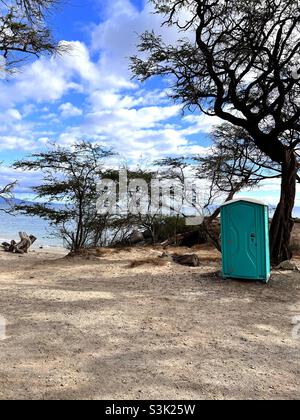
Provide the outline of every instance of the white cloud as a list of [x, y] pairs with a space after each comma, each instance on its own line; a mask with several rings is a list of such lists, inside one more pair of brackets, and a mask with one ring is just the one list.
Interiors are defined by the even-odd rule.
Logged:
[[64, 103], [59, 106], [59, 110], [61, 111], [61, 116], [65, 118], [74, 117], [82, 115], [83, 111], [77, 107], [73, 105], [69, 102], [65, 103]]
[[32, 150], [36, 147], [35, 146], [34, 142], [30, 139], [23, 137], [13, 136], [7, 135], [5, 136], [0, 136], [0, 150]]
[[180, 108], [177, 106], [173, 105], [166, 107], [145, 107], [138, 109], [117, 108], [112, 110], [109, 109], [97, 112], [94, 112], [87, 114], [87, 124], [93, 128], [105, 132], [112, 132], [118, 128], [126, 127], [133, 129], [139, 128], [140, 129], [145, 129], [153, 127], [158, 123], [169, 119], [178, 115]]
[[14, 123], [17, 121], [18, 121], [22, 120], [22, 116], [20, 112], [16, 109], [14, 108], [10, 108], [6, 110], [3, 110], [2, 114], [1, 112], [0, 114], [0, 122], [2, 123], [11, 124], [9, 123]]
[[19, 111], [16, 109], [10, 108], [12, 109], [8, 109], [6, 113], [6, 116], [12, 119], [13, 120], [21, 120], [22, 118], [22, 117]]
[[98, 62], [101, 75], [110, 86], [118, 89], [122, 87], [132, 87], [132, 81], [131, 85], [127, 86], [132, 76], [129, 71], [129, 57], [136, 54], [139, 37], [145, 30], [153, 30], [158, 34], [162, 35], [166, 42], [171, 43], [175, 43], [178, 38], [178, 31], [165, 25], [161, 26], [161, 16], [154, 13], [153, 5], [149, 2], [145, 2], [144, 8], [140, 10], [133, 6], [131, 0], [117, 0], [115, 1], [106, 1], [106, 13], [105, 20], [95, 27], [92, 33], [92, 49], [96, 52], [101, 52]]
[[[50, 102], [58, 100], [70, 91], [84, 91], [85, 86], [94, 85], [101, 81], [101, 78], [96, 64], [91, 61], [88, 49], [83, 43], [78, 41], [68, 42], [63, 41], [63, 45], [68, 51], [58, 56], [47, 58], [43, 57], [24, 67], [16, 76], [15, 80], [10, 82], [9, 84], [3, 81], [0, 82], [0, 104], [7, 106], [7, 103], [13, 104], [27, 101], [44, 102]], [[79, 77], [79, 83], [73, 80]]]
[[186, 129], [184, 134], [189, 135], [196, 134], [200, 132], [205, 133], [210, 133], [213, 127], [220, 125], [223, 121], [219, 118], [215, 116], [201, 115], [197, 115], [191, 114], [193, 115], [188, 115], [183, 118], [184, 122], [191, 124]]

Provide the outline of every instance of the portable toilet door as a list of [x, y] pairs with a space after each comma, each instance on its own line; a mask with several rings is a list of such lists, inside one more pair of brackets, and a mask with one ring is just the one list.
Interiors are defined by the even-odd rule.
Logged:
[[221, 208], [221, 234], [222, 262], [223, 276], [226, 278], [240, 278], [267, 282], [270, 276], [269, 228], [268, 211], [268, 206], [258, 200], [246, 199], [237, 199], [226, 202]]

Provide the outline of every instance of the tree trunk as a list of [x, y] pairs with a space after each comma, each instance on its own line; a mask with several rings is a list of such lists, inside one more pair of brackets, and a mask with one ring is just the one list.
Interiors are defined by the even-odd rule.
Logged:
[[296, 182], [298, 166], [295, 154], [292, 150], [286, 149], [285, 158], [282, 164], [281, 194], [279, 203], [274, 214], [270, 230], [270, 245], [271, 263], [278, 264], [286, 260], [290, 260], [292, 257], [292, 253], [290, 247], [290, 243], [291, 235], [294, 223], [292, 216], [295, 201], [296, 191]]

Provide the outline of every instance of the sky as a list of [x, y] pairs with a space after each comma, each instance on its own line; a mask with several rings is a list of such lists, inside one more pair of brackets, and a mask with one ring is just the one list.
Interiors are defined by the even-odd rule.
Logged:
[[[30, 173], [17, 173], [10, 168], [13, 161], [45, 148], [52, 141], [68, 146], [82, 137], [114, 149], [120, 155], [120, 161], [145, 165], [160, 157], [194, 154], [206, 154], [210, 143], [209, 132], [220, 120], [195, 113], [183, 116], [180, 104], [175, 104], [167, 97], [167, 82], [157, 78], [143, 84], [133, 79], [130, 73], [128, 57], [136, 53], [138, 34], [148, 29], [162, 34], [166, 40], [173, 42], [177, 36], [176, 32], [161, 26], [161, 18], [153, 13], [151, 6], [143, 0], [66, 0], [56, 7], [47, 19], [56, 39], [68, 44], [69, 52], [61, 57], [42, 57], [24, 65], [12, 79], [0, 79], [0, 160], [4, 162], [0, 169], [0, 185], [17, 178], [19, 182], [16, 191], [18, 198], [32, 199], [30, 187], [38, 182], [37, 177]], [[261, 189], [241, 194], [264, 200], [270, 204], [276, 204], [279, 194], [279, 180], [266, 181]], [[299, 197], [296, 205], [300, 205]]]

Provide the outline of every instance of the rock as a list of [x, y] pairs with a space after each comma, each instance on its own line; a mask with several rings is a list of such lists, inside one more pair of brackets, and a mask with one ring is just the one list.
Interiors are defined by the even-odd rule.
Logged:
[[281, 262], [276, 268], [276, 269], [282, 270], [299, 271], [299, 269], [296, 264], [295, 264], [288, 260]]
[[134, 230], [129, 237], [129, 242], [132, 246], [133, 245], [140, 243], [144, 241], [144, 237], [142, 232], [135, 230]]
[[163, 252], [160, 256], [159, 254], [159, 258], [161, 258], [163, 260], [167, 261], [172, 262], [173, 260], [172, 256], [166, 252]]
[[198, 256], [195, 254], [186, 254], [184, 255], [174, 255], [173, 258], [174, 262], [178, 263], [178, 264], [190, 266], [194, 267], [198, 267], [200, 265], [200, 261]]

